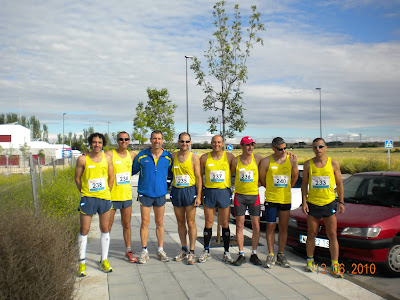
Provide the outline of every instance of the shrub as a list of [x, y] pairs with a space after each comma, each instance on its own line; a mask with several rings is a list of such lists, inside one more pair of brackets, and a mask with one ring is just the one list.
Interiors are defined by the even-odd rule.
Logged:
[[38, 218], [33, 216], [32, 211], [17, 209], [0, 211], [0, 262], [1, 266], [0, 279], [0, 299], [72, 299], [74, 295], [74, 287], [76, 278], [77, 262], [77, 246], [66, 224], [57, 219], [39, 214]]

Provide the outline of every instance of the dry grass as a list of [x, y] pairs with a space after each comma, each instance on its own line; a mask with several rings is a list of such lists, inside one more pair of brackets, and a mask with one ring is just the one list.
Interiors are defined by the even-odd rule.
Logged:
[[35, 218], [31, 212], [16, 209], [12, 211], [0, 211], [0, 263], [1, 267], [0, 278], [0, 299], [72, 299], [74, 295], [75, 275], [77, 267], [77, 250], [71, 234], [66, 230], [67, 226], [60, 224], [58, 220], [43, 216]]

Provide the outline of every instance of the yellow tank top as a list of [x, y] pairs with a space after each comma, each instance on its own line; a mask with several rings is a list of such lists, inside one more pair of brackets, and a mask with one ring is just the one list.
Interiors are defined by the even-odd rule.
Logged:
[[132, 199], [132, 190], [130, 182], [130, 178], [132, 170], [132, 159], [130, 154], [128, 150], [126, 150], [126, 157], [122, 159], [114, 149], [113, 151], [113, 155], [112, 159], [114, 170], [115, 176], [113, 186], [111, 193], [111, 197], [112, 201], [124, 201]]
[[173, 175], [173, 186], [177, 188], [182, 188], [191, 186], [195, 185], [196, 181], [194, 172], [191, 161], [193, 153], [190, 153], [187, 159], [182, 163], [180, 163], [178, 159], [178, 155], [176, 152], [175, 156], [172, 169]]
[[283, 164], [279, 164], [275, 162], [271, 154], [270, 159], [269, 167], [266, 176], [266, 182], [265, 201], [270, 202], [284, 204], [291, 204], [291, 165], [289, 155], [286, 156], [286, 160]]
[[314, 164], [312, 159], [309, 160], [309, 169], [308, 190], [308, 194], [307, 201], [315, 205], [322, 206], [330, 203], [336, 199], [334, 187], [336, 185], [334, 173], [332, 166], [331, 159], [329, 156], [326, 165], [322, 168], [317, 168]]
[[108, 186], [108, 164], [104, 153], [102, 153], [102, 158], [101, 162], [97, 163], [93, 162], [87, 154], [86, 158], [86, 162], [85, 169], [82, 175], [81, 180], [82, 185], [81, 190], [82, 196], [91, 197], [107, 200], [111, 200], [110, 190]]
[[205, 168], [205, 188], [214, 188], [223, 189], [231, 187], [231, 176], [229, 163], [227, 157], [225, 150], [221, 159], [217, 160], [212, 159], [211, 154], [212, 153], [208, 153]]
[[247, 195], [258, 195], [258, 181], [259, 177], [258, 173], [258, 169], [253, 153], [251, 162], [247, 165], [242, 164], [241, 160], [239, 155], [237, 158], [237, 162], [235, 180], [235, 192], [240, 194]]

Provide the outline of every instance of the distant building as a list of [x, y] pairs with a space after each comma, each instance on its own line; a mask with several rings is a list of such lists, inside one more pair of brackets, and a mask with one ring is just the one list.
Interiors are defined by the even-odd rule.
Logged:
[[[42, 151], [45, 157], [40, 161], [43, 163], [49, 163], [52, 158], [57, 159], [62, 159], [62, 154], [63, 144], [52, 144], [42, 141], [32, 141], [30, 129], [20, 125], [14, 124], [0, 124], [0, 149], [2, 149], [0, 155], [0, 165], [7, 165], [7, 158], [9, 165], [18, 165], [22, 164], [23, 158], [23, 154], [20, 148], [26, 144], [29, 153], [33, 154], [36, 159], [40, 151]], [[64, 144], [65, 159], [71, 157], [71, 150], [70, 146]]]

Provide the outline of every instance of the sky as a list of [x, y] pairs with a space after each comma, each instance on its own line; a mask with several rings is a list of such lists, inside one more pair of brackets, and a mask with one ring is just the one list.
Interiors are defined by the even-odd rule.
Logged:
[[[178, 105], [174, 118], [176, 134], [186, 130], [186, 55], [194, 56], [201, 60], [203, 68], [207, 72], [204, 54], [214, 31], [212, 12], [215, 2], [207, 0], [90, 1], [0, 0], [0, 113], [12, 112], [29, 117], [33, 115], [49, 128], [50, 138], [64, 132], [80, 133], [92, 125], [96, 131], [107, 133], [122, 131], [132, 132], [136, 106], [139, 101], [148, 102], [146, 88], [168, 89], [171, 101]], [[226, 2], [226, 10], [231, 15], [235, 3], [239, 4], [242, 17], [242, 27], [246, 27], [251, 5], [256, 5], [266, 30], [260, 34], [265, 44], [253, 47], [248, 62], [248, 81], [242, 86], [246, 129], [227, 142], [237, 143], [242, 136], [249, 135], [259, 142], [270, 142], [273, 137], [282, 136], [287, 142], [310, 141], [320, 135], [320, 99], [321, 103], [322, 135], [327, 141], [335, 140], [346, 141], [400, 140], [400, 0], [299, 0], [261, 1], [239, 0]], [[220, 112], [204, 111], [202, 105], [205, 94], [198, 85], [188, 59], [189, 130], [195, 142], [210, 141], [212, 134], [208, 132], [208, 116], [217, 116]]]

